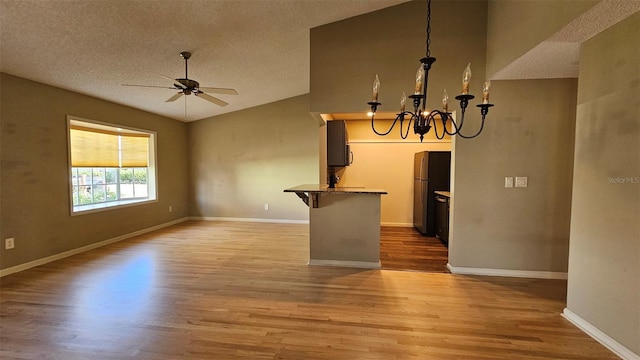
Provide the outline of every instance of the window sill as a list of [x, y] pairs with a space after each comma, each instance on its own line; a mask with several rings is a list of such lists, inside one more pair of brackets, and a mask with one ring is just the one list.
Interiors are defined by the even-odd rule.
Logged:
[[146, 198], [144, 199], [138, 199], [124, 200], [114, 201], [106, 203], [93, 204], [85, 205], [73, 206], [71, 210], [71, 215], [73, 216], [110, 210], [124, 207], [128, 207], [151, 203], [158, 201], [155, 199]]

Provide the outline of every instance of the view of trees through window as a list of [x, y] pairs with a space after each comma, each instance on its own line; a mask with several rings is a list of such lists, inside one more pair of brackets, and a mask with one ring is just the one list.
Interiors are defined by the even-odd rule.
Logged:
[[149, 197], [148, 174], [148, 168], [115, 168], [93, 167], [72, 167], [73, 206], [85, 205], [132, 199], [143, 199]]

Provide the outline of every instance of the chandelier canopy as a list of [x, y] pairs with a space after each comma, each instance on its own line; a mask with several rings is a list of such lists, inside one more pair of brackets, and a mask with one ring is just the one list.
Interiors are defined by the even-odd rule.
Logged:
[[[403, 91], [400, 106], [400, 111], [388, 130], [384, 132], [377, 131], [375, 127], [375, 115], [378, 108], [381, 104], [378, 100], [380, 81], [377, 74], [373, 84], [372, 102], [367, 102], [371, 109], [368, 115], [371, 119], [372, 130], [378, 135], [384, 136], [389, 134], [398, 123], [399, 125], [401, 138], [406, 140], [413, 121], [414, 134], [420, 134], [420, 141], [422, 142], [425, 134], [433, 128], [437, 139], [442, 139], [446, 135], [455, 135], [467, 139], [473, 138], [479, 135], [484, 127], [485, 118], [493, 104], [489, 103], [489, 93], [491, 85], [490, 81], [485, 82], [483, 88], [483, 98], [481, 103], [476, 106], [480, 108], [481, 124], [479, 129], [475, 134], [465, 135], [461, 132], [464, 124], [465, 112], [470, 100], [475, 99], [474, 95], [469, 94], [469, 86], [471, 78], [471, 68], [469, 63], [463, 72], [461, 94], [454, 98], [460, 102], [461, 114], [460, 120], [456, 123], [448, 109], [448, 95], [445, 88], [442, 100], [442, 110], [426, 111], [428, 81], [428, 75], [432, 65], [437, 60], [430, 55], [431, 16], [431, 0], [427, 0], [426, 55], [421, 61], [416, 73], [414, 94], [408, 96], [413, 101], [413, 112], [405, 109], [407, 97]], [[405, 129], [404, 122], [409, 118]], [[450, 122], [450, 128], [447, 127], [447, 122]]]

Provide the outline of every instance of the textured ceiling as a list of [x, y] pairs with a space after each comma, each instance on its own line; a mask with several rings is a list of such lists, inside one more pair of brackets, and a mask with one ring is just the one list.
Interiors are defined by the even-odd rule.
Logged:
[[602, 31], [640, 10], [640, 0], [604, 0], [597, 4], [553, 35], [495, 74], [491, 78], [500, 80], [521, 79], [578, 78], [580, 44]]
[[[167, 0], [116, 0], [88, 1], [0, 0], [1, 38], [0, 71], [166, 116], [178, 120], [192, 121], [304, 94], [309, 92], [309, 32], [310, 28], [402, 3], [408, 0], [276, 0], [272, 1], [230, 0], [189, 1]], [[184, 78], [184, 62], [178, 54], [183, 51], [193, 52], [189, 65], [189, 78], [197, 80], [201, 86], [235, 88], [240, 95], [214, 95], [230, 104], [225, 107], [220, 107], [190, 95], [169, 104], [164, 101], [177, 92], [171, 89], [128, 87], [121, 84], [140, 84], [171, 87], [171, 81], [161, 77]]]
[[[80, 0], [0, 0], [0, 71], [133, 107], [179, 120], [192, 121], [309, 93], [309, 29], [315, 27], [401, 3], [408, 0]], [[491, 79], [523, 79], [577, 77], [580, 43], [640, 9], [640, 0], [604, 0], [555, 34], [494, 75]], [[174, 102], [164, 102], [177, 92], [170, 89], [171, 81], [163, 77], [184, 78], [184, 62], [178, 54], [183, 51], [193, 52], [189, 65], [189, 78], [199, 81], [201, 86], [235, 88], [240, 95], [214, 95], [230, 104], [224, 108], [196, 97], [187, 96]], [[126, 87], [121, 84], [141, 84], [168, 87], [162, 88]]]

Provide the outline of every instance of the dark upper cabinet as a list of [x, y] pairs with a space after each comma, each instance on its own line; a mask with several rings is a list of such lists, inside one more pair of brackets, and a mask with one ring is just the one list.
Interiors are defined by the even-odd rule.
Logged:
[[352, 159], [352, 155], [349, 146], [348, 139], [348, 135], [346, 127], [346, 122], [343, 120], [333, 120], [327, 122], [327, 165], [331, 167], [342, 167], [350, 165]]

